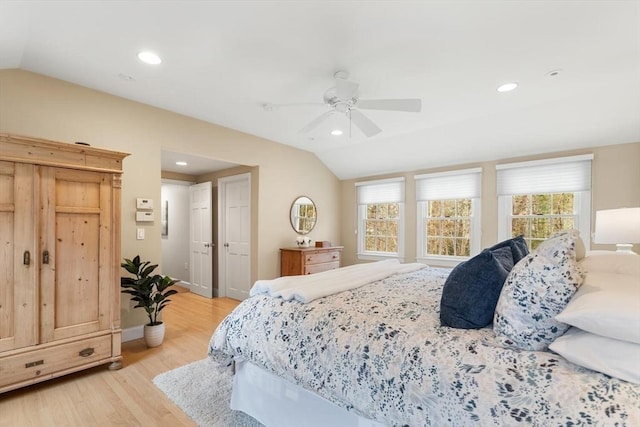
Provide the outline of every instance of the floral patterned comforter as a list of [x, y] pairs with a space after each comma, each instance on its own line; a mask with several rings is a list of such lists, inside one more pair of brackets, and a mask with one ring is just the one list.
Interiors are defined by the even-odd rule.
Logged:
[[442, 287], [449, 269], [426, 268], [416, 272], [394, 276], [357, 289], [325, 297], [307, 304], [264, 296], [253, 297], [243, 302], [219, 325], [210, 342], [209, 356], [220, 363], [227, 364], [234, 360], [246, 360], [320, 395], [341, 407], [390, 426], [582, 426], [640, 426], [640, 386], [612, 378], [577, 366], [550, 352], [521, 351], [502, 348], [495, 339], [492, 329], [462, 330], [439, 326], [439, 305]]

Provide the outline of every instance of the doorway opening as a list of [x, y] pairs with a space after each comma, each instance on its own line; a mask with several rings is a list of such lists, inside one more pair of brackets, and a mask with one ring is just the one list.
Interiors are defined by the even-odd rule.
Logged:
[[[218, 266], [219, 255], [224, 249], [224, 243], [218, 243], [220, 227], [227, 227], [223, 219], [224, 215], [219, 215], [218, 200], [218, 181], [222, 178], [251, 172], [253, 167], [177, 152], [162, 150], [161, 191], [162, 273], [181, 281], [179, 285], [185, 289], [209, 298], [227, 295], [225, 277], [221, 278]], [[250, 261], [247, 266], [241, 265], [237, 274], [243, 276], [250, 273]], [[232, 277], [237, 277], [234, 271]]]

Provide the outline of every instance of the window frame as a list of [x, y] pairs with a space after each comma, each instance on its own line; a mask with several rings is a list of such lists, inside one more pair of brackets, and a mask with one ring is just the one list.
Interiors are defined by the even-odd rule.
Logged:
[[[498, 197], [498, 237], [499, 241], [511, 238], [513, 211], [513, 196], [520, 195], [531, 195], [569, 193], [574, 193], [574, 204], [573, 208], [574, 224], [573, 228], [579, 231], [586, 250], [590, 250], [591, 222], [592, 161], [593, 154], [573, 156], [497, 165]], [[523, 192], [506, 192], [501, 194], [500, 182], [508, 183], [508, 181], [501, 181], [501, 169], [511, 173], [516, 173], [519, 168], [531, 170], [548, 168], [553, 171], [543, 177], [547, 182], [544, 189], [536, 189], [540, 184], [533, 178], [528, 178], [528, 182], [532, 182], [531, 187], [532, 191], [527, 191], [527, 185], [520, 184], [517, 188], [521, 188]], [[568, 184], [559, 176], [567, 170], [577, 170], [576, 165], [582, 164], [584, 168], [570, 178], [583, 176], [577, 179], [581, 184], [572, 183]], [[548, 215], [535, 215], [541, 218], [552, 218], [553, 214]], [[567, 185], [575, 185], [575, 188], [567, 188]], [[528, 175], [523, 172], [523, 176], [531, 175], [530, 171]], [[547, 183], [554, 181], [553, 186]]]
[[[481, 225], [480, 220], [481, 206], [481, 202], [480, 198], [471, 198], [470, 237], [470, 256], [464, 256], [435, 255], [426, 253], [426, 243], [427, 237], [426, 233], [427, 211], [429, 201], [423, 201], [417, 202], [417, 224], [416, 243], [417, 245], [416, 258], [418, 262], [432, 262], [442, 266], [454, 266], [469, 259], [480, 252], [481, 240]], [[440, 199], [440, 201], [447, 200], [460, 200], [458, 199]]]
[[[585, 246], [585, 250], [590, 250], [590, 240], [591, 206], [590, 202], [591, 196], [591, 191], [586, 191], [570, 192], [566, 191], [563, 193], [574, 193], [574, 199], [573, 213], [574, 219], [574, 229], [579, 231]], [[513, 195], [498, 196], [498, 239], [499, 242], [516, 236], [511, 236], [512, 220], [514, 218], [512, 206], [513, 200]], [[536, 215], [536, 217], [543, 218], [552, 218], [553, 214], [549, 215]], [[533, 195], [540, 194], [556, 194], [561, 192], [556, 192], [552, 193], [528, 193]]]
[[[356, 183], [356, 207], [357, 211], [356, 216], [357, 225], [356, 229], [357, 239], [357, 258], [361, 260], [370, 260], [399, 259], [402, 263], [404, 260], [404, 244], [405, 222], [405, 193], [406, 189], [404, 177], [391, 178], [379, 180], [360, 182]], [[398, 251], [394, 253], [392, 252], [366, 251], [365, 247], [366, 231], [365, 226], [367, 211], [367, 206], [373, 204], [384, 204], [398, 203], [398, 224], [397, 229], [398, 237]], [[363, 204], [359, 203], [357, 186], [373, 186], [381, 184], [391, 184], [397, 182], [401, 187], [400, 191], [401, 196], [399, 201], [377, 201], [373, 203]]]
[[[457, 175], [462, 179], [467, 178], [471, 175], [475, 176], [473, 185], [477, 186], [475, 197], [458, 197], [442, 199], [420, 200], [419, 194], [416, 194], [417, 213], [416, 248], [416, 260], [419, 262], [433, 263], [445, 267], [452, 267], [471, 258], [480, 252], [482, 232], [481, 225], [481, 207], [482, 189], [481, 191], [483, 170], [482, 168], [473, 168], [469, 169], [457, 170], [413, 176], [416, 183], [416, 193], [418, 193], [418, 181], [422, 179], [441, 178], [443, 177], [455, 180]], [[464, 256], [434, 255], [426, 253], [427, 231], [427, 211], [429, 201], [461, 200], [459, 199], [471, 199], [470, 234], [470, 256]]]
[[[393, 258], [397, 258], [402, 261], [404, 260], [404, 213], [405, 203], [401, 202], [393, 202], [398, 204], [398, 225], [397, 229], [398, 233], [398, 252], [391, 252], [369, 251], [364, 250], [365, 246], [366, 232], [365, 227], [368, 204], [362, 204], [358, 205], [358, 228], [357, 232], [358, 238], [358, 248], [357, 255], [358, 259], [367, 260], [377, 260]], [[380, 203], [371, 203], [374, 204], [383, 204], [381, 203], [391, 204], [388, 202], [382, 202]]]

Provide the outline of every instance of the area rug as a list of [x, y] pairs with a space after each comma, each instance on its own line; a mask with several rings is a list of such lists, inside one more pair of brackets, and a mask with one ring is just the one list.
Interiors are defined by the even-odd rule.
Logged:
[[232, 384], [231, 369], [221, 369], [207, 358], [158, 375], [153, 381], [156, 386], [186, 414], [191, 418], [201, 427], [265, 427], [253, 418], [239, 411], [232, 411], [229, 406]]

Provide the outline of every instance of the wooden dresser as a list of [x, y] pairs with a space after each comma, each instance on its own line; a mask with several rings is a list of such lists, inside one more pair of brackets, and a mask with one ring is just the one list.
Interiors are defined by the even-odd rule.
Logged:
[[325, 271], [339, 268], [343, 246], [335, 246], [332, 247], [286, 248], [281, 248], [281, 276], [301, 275], [317, 273]]
[[0, 294], [0, 393], [83, 369], [106, 363], [113, 369], [121, 368], [120, 287], [120, 229], [122, 161], [126, 154], [78, 145], [0, 134]]

